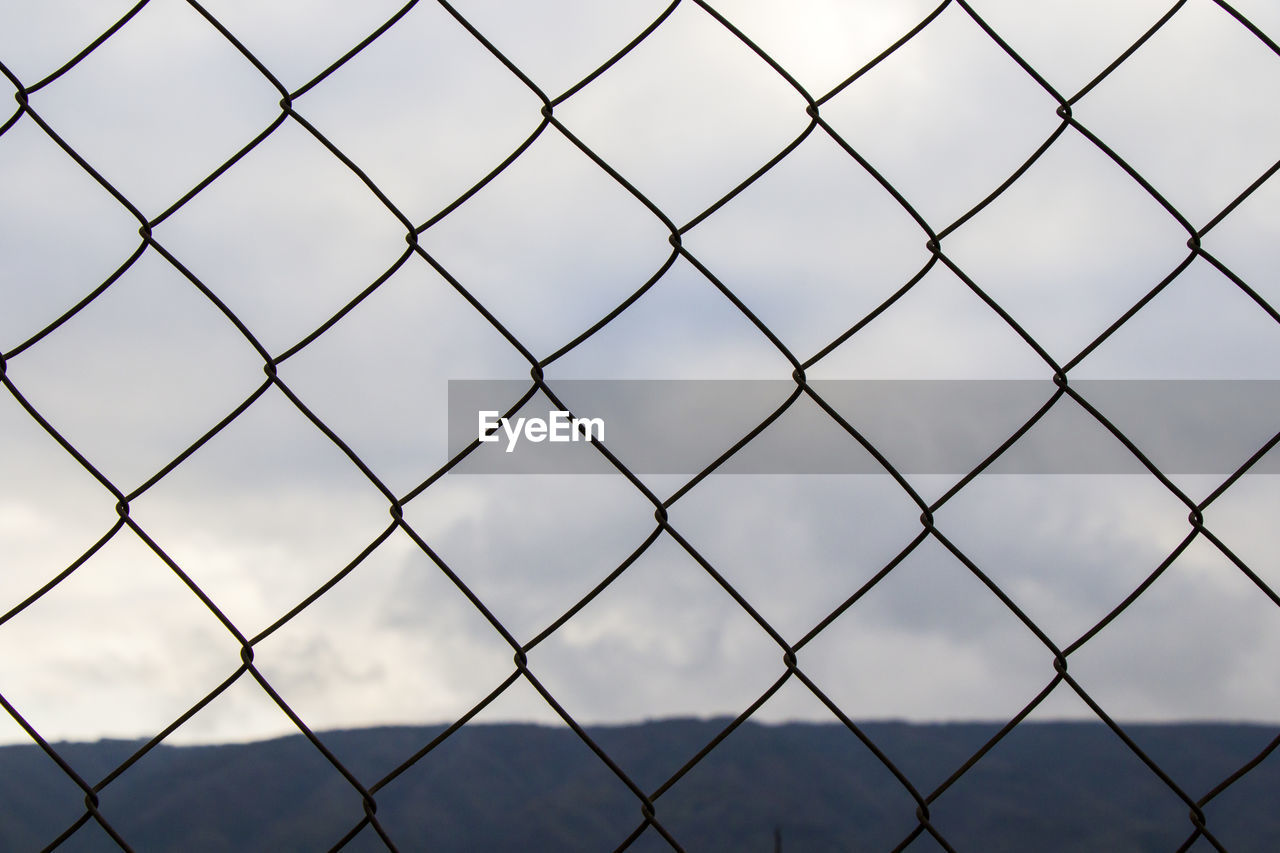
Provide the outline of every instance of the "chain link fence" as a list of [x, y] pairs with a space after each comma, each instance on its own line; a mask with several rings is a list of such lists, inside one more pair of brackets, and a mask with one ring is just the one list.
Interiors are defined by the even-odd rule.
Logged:
[[[245, 145], [175, 199], [158, 206], [114, 185], [90, 154], [82, 153], [43, 107], [48, 89], [85, 71], [89, 58], [121, 39], [156, 0], [142, 0], [51, 73], [31, 80], [0, 64], [18, 105], [0, 127], [0, 137], [38, 129], [133, 218], [141, 239], [125, 262], [101, 282], [74, 282], [78, 298], [53, 321], [1, 342], [0, 377], [11, 400], [99, 485], [119, 516], [90, 548], [17, 600], [0, 618], [0, 635], [36, 603], [53, 598], [112, 541], [134, 536], [159, 558], [240, 647], [230, 676], [208, 686], [208, 694], [108, 772], [89, 776], [66, 758], [61, 745], [42, 734], [39, 720], [0, 684], [0, 706], [83, 794], [84, 811], [48, 844], [55, 849], [93, 822], [126, 851], [131, 843], [99, 796], [167, 738], [235, 684], [254, 684], [282, 710], [363, 805], [364, 816], [333, 842], [335, 849], [375, 836], [390, 850], [397, 842], [377, 817], [379, 796], [519, 681], [526, 682], [634, 796], [637, 813], [634, 830], [617, 838], [619, 850], [655, 833], [676, 850], [682, 841], [663, 821], [662, 797], [786, 685], [803, 684], [888, 771], [915, 804], [915, 826], [894, 849], [906, 849], [924, 835], [951, 851], [945, 827], [934, 824], [932, 806], [1055, 691], [1073, 692], [1186, 807], [1185, 850], [1199, 844], [1224, 849], [1211, 818], [1212, 803], [1269, 757], [1280, 741], [1280, 732], [1260, 753], [1205, 790], [1189, 790], [1157, 763], [1072, 673], [1072, 658], [1145, 594], [1193, 543], [1210, 543], [1270, 604], [1280, 605], [1275, 589], [1204, 521], [1206, 510], [1231, 490], [1280, 439], [1279, 432], [1205, 494], [1189, 494], [1071, 384], [1080, 366], [1195, 264], [1210, 264], [1273, 324], [1280, 318], [1258, 282], [1238, 273], [1211, 251], [1209, 236], [1274, 178], [1279, 161], [1237, 186], [1219, 188], [1229, 200], [1206, 214], [1183, 212], [1080, 115], [1109, 82], [1197, 3], [1179, 0], [1075, 91], [1060, 91], [983, 14], [982, 3], [945, 0], [826, 91], [810, 90], [736, 22], [730, 6], [699, 0], [676, 0], [645, 24], [604, 63], [558, 93], [547, 89], [464, 11], [446, 2], [408, 3], [307, 82], [291, 88], [220, 15], [193, 0], [186, 4], [251, 67], [257, 87], [274, 90], [279, 110]], [[597, 438], [595, 448], [652, 508], [653, 528], [634, 551], [542, 631], [526, 637], [510, 629], [467, 582], [467, 571], [450, 564], [406, 518], [406, 508], [438, 484], [480, 445], [473, 444], [407, 490], [394, 488], [281, 375], [280, 366], [343, 327], [355, 310], [403, 267], [428, 266], [527, 362], [531, 381], [512, 413], [540, 392], [561, 408], [551, 367], [630, 313], [649, 291], [660, 287], [677, 262], [688, 264], [786, 360], [795, 388], [775, 412], [743, 433], [719, 458], [664, 497]], [[389, 538], [410, 538], [510, 648], [515, 665], [487, 696], [430, 741], [406, 753], [400, 766], [379, 778], [365, 778], [346, 766], [255, 663], [255, 649], [355, 573]], [[777, 658], [757, 664], [776, 673], [776, 680], [662, 784], [646, 789], [605, 750], [537, 674], [530, 655], [609, 589], [658, 541], [677, 544], [777, 645]], [[805, 669], [805, 648], [928, 541], [946, 549], [1037, 639], [1047, 653], [1043, 689], [939, 785], [922, 789]], [[382, 495], [391, 520], [335, 574], [256, 633], [245, 629], [131, 511], [140, 499], [170, 477], [269, 393], [280, 392]], [[1186, 510], [1180, 542], [1109, 613], [1068, 643], [1053, 638], [934, 518], [1052, 410], [1073, 402], [1092, 414]], [[871, 578], [832, 603], [826, 616], [798, 635], [777, 629], [730, 579], [734, 574], [702, 553], [671, 518], [670, 510], [802, 399], [813, 402], [874, 457], [919, 511], [919, 529]], [[60, 331], [144, 259], [161, 259], [235, 328], [242, 350], [266, 372], [253, 391], [229, 412], [202, 425], [202, 436], [140, 482], [108, 476], [64, 431], [20, 373], [25, 358], [42, 349], [57, 351]], [[844, 416], [827, 403], [806, 378], [839, 347], [860, 336], [938, 267], [948, 269], [1035, 353], [1056, 387], [1040, 409], [974, 468], [931, 501]], [[405, 245], [375, 279], [351, 282], [341, 305], [290, 347], [276, 347], [193, 269], [166, 238], [166, 224], [195, 199], [216, 191], [236, 165], [275, 135], [299, 131], [312, 136], [394, 220]], [[432, 233], [550, 135], [568, 142], [596, 169], [646, 208], [668, 245], [657, 271], [582, 331], [544, 347], [503, 321], [488, 296], [429, 247]], [[1186, 247], [1178, 263], [1111, 318], [1104, 330], [1068, 359], [1040, 340], [947, 250], [976, 217], [1012, 189], [1052, 150], [1084, 141], [1102, 154], [1174, 222]], [[827, 138], [913, 222], [928, 253], [924, 265], [896, 283], [871, 310], [840, 318], [841, 333], [808, 354], [759, 316], [733, 284], [687, 246], [688, 236], [800, 150], [811, 137]], [[526, 139], [448, 204], [419, 219], [396, 204], [399, 187], [366, 171], [364, 163], [327, 135], [325, 123], [308, 117], [308, 97], [334, 83], [335, 74], [428, 8], [439, 10], [540, 103], [540, 111], [512, 118], [534, 125]], [[799, 132], [782, 148], [734, 177], [732, 189], [689, 215], [649, 197], [627, 163], [615, 162], [579, 135], [567, 113], [645, 45], [659, 36], [678, 12], [717, 29], [788, 90]], [[845, 94], [875, 87], [877, 70], [937, 28], [944, 19], [975, 28], [1037, 88], [1057, 122], [1017, 167], [957, 216], [925, 215], [910, 188], [890, 179], [854, 133], [837, 129], [827, 115]], [[1248, 50], [1266, 50], [1279, 67], [1280, 48], [1265, 30], [1226, 1], [1205, 2]], [[64, 251], [75, 253], [80, 236], [67, 234]], [[108, 122], [113, 105], [97, 105]], [[14, 282], [9, 300], [25, 285]], [[398, 108], [417, 109], [408, 98]]]

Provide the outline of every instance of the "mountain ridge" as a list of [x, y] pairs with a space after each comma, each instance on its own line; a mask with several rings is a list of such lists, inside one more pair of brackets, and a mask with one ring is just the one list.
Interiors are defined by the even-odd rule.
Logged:
[[[744, 723], [670, 787], [665, 783], [729, 724], [727, 719], [684, 718], [585, 728], [590, 736], [641, 791], [662, 793], [654, 800], [656, 819], [687, 850], [772, 850], [777, 830], [787, 851], [890, 850], [917, 828], [917, 802], [898, 776], [849, 730], [838, 723]], [[996, 723], [873, 721], [857, 725], [922, 797], [946, 785], [928, 812], [932, 824], [955, 850], [1176, 850], [1193, 830], [1187, 803], [1108, 728], [1097, 722], [1025, 722], [950, 785], [946, 781], [1001, 728]], [[375, 793], [378, 822], [401, 850], [613, 850], [642, 825], [641, 800], [569, 727], [524, 723], [472, 723], [462, 728]], [[300, 734], [241, 744], [158, 746], [101, 790], [99, 809], [135, 850], [329, 850], [365, 817], [360, 793]], [[1269, 747], [1278, 730], [1262, 723], [1122, 723], [1122, 728], [1193, 802]], [[41, 850], [84, 813], [84, 795], [35, 744], [0, 747], [0, 850]], [[1280, 758], [1272, 755], [1204, 807], [1208, 829], [1227, 850], [1262, 851], [1280, 847], [1280, 816], [1273, 807], [1280, 781]], [[361, 785], [374, 786], [447, 727], [391, 726], [327, 731], [316, 734]], [[145, 742], [113, 739], [53, 746], [90, 785], [105, 777]], [[67, 851], [119, 849], [92, 820], [58, 848]], [[386, 849], [368, 826], [345, 849], [360, 851]], [[672, 848], [650, 827], [630, 849], [645, 851]], [[924, 836], [911, 849], [938, 847]]]

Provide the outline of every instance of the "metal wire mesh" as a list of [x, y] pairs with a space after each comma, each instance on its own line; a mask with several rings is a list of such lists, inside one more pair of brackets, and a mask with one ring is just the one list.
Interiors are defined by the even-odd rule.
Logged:
[[[23, 80], [1, 64], [19, 106], [0, 127], [0, 136], [34, 124], [136, 220], [141, 241], [126, 262], [58, 318], [0, 354], [0, 380], [27, 415], [96, 481], [114, 503], [119, 518], [90, 549], [0, 617], [0, 629], [37, 602], [59, 594], [59, 587], [116, 537], [138, 537], [228, 631], [241, 650], [238, 667], [206, 696], [101, 778], [85, 778], [12, 702], [0, 695], [5, 711], [84, 794], [84, 813], [48, 844], [57, 848], [90, 821], [99, 825], [122, 849], [132, 849], [110, 810], [99, 807], [101, 793], [188, 720], [237, 682], [255, 681], [350, 787], [365, 814], [334, 847], [373, 833], [391, 850], [396, 841], [378, 820], [378, 796], [410, 768], [418, 765], [517, 681], [525, 680], [634, 796], [639, 814], [633, 832], [617, 840], [621, 850], [651, 831], [679, 850], [682, 842], [663, 822], [662, 797], [789, 681], [805, 686], [891, 774], [915, 803], [915, 826], [894, 849], [904, 849], [924, 834], [951, 851], [945, 831], [931, 821], [931, 807], [1058, 688], [1073, 691], [1185, 806], [1190, 817], [1182, 850], [1202, 842], [1224, 850], [1205, 808], [1268, 757], [1280, 742], [1280, 733], [1260, 753], [1206, 790], [1186, 790], [1138, 745], [1070, 672], [1071, 658], [1144, 594], [1194, 541], [1210, 542], [1272, 604], [1280, 605], [1276, 592], [1205, 523], [1204, 513], [1280, 440], [1280, 432], [1202, 498], [1187, 494], [1071, 385], [1072, 372], [1196, 261], [1210, 263], [1274, 323], [1280, 314], [1252, 285], [1206, 248], [1205, 239], [1280, 169], [1277, 161], [1206, 219], [1187, 216], [1075, 115], [1076, 109], [1181, 13], [1189, 0], [1177, 2], [1076, 93], [1059, 92], [966, 0], [945, 0], [876, 56], [826, 92], [810, 92], [710, 1], [675, 0], [601, 66], [559, 94], [547, 92], [446, 0], [437, 4], [542, 104], [534, 131], [480, 181], [424, 221], [416, 221], [393, 203], [394, 192], [376, 182], [306, 115], [307, 96], [416, 11], [417, 0], [407, 4], [315, 77], [292, 90], [221, 21], [195, 0], [186, 0], [210, 27], [242, 56], [279, 98], [279, 113], [250, 142], [161, 211], [151, 215], [105, 178], [42, 114], [42, 94], [53, 82], [78, 74], [84, 61], [127, 29], [149, 1], [143, 0], [60, 67], [39, 81]], [[514, 635], [405, 517], [405, 508], [462, 462], [478, 442], [402, 494], [392, 489], [281, 377], [277, 368], [344, 323], [351, 311], [405, 265], [427, 264], [527, 361], [532, 382], [512, 412], [540, 392], [562, 407], [545, 370], [623, 315], [681, 259], [694, 267], [789, 362], [795, 389], [781, 407], [667, 497], [660, 496], [598, 440], [595, 447], [653, 508], [653, 529], [634, 552], [543, 631], [528, 639]], [[255, 665], [255, 647], [308, 609], [395, 534], [410, 537], [512, 650], [514, 669], [485, 699], [379, 779], [361, 778], [347, 767]], [[662, 784], [646, 790], [588, 733], [535, 673], [528, 656], [620, 578], [636, 560], [662, 538], [677, 543], [776, 644], [779, 660], [758, 665], [777, 668], [773, 684]], [[933, 790], [921, 789], [805, 671], [804, 652], [808, 645], [930, 539], [945, 548], [1042, 643], [1052, 664], [1042, 691]], [[131, 505], [171, 474], [274, 387], [382, 494], [392, 519], [343, 569], [258, 633], [249, 636], [130, 513]], [[1187, 510], [1187, 525], [1180, 543], [1108, 614], [1069, 644], [1056, 643], [934, 520], [939, 511], [1067, 397], [1089, 411]], [[806, 396], [871, 453], [919, 510], [919, 530], [870, 580], [834, 604], [827, 615], [799, 637], [783, 635], [671, 521], [668, 510]], [[159, 256], [226, 318], [267, 374], [252, 394], [140, 485], [114, 482], [68, 439], [8, 369], [111, 288], [128, 270], [146, 256]], [[866, 328], [939, 266], [948, 268], [1038, 355], [1057, 387], [1056, 393], [994, 452], [935, 500], [927, 501], [886, 457], [807, 382], [806, 373]], [[291, 347], [273, 352], [250, 323], [240, 317], [166, 245], [163, 225], [263, 142], [287, 127], [300, 128], [320, 142], [398, 222], [407, 245], [381, 276], [353, 288], [344, 306]], [[484, 300], [425, 247], [425, 236], [521, 158], [543, 135], [559, 135], [640, 203], [665, 230], [670, 246], [665, 262], [646, 282], [586, 329], [542, 356], [501, 322]], [[1085, 347], [1066, 361], [1057, 359], [947, 252], [947, 240], [1019, 181], [1046, 153], [1069, 138], [1086, 141], [1113, 162], [1185, 232], [1186, 256]], [[847, 318], [845, 331], [809, 356], [798, 353], [685, 245], [684, 237], [789, 157], [810, 135], [826, 135], [914, 221], [930, 253], [925, 264], [865, 316]], [[653, 38], [681, 6], [731, 35], [790, 89], [804, 129], [775, 155], [750, 170], [722, 197], [683, 223], [629, 181], [626, 169], [593, 150], [562, 117], [563, 108], [604, 78], [636, 48]], [[1054, 129], [1017, 169], [953, 222], [929, 221], [860, 149], [858, 139], [841, 134], [823, 115], [830, 102], [849, 90], [871, 85], [869, 73], [930, 29], [944, 12], [965, 16], [1046, 95], [1059, 120]], [[1216, 7], [1247, 37], [1280, 58], [1277, 42], [1228, 3], [1215, 0]]]

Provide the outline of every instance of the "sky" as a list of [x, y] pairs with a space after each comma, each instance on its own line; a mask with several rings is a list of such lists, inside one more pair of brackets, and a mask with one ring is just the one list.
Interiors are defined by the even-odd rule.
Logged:
[[[688, 257], [672, 259], [669, 222], [682, 229], [681, 245], [803, 362], [818, 354], [928, 266], [912, 289], [806, 370], [811, 379], [1025, 379], [1052, 387], [1053, 368], [949, 267], [960, 269], [1077, 379], [1280, 379], [1280, 325], [1236, 283], [1202, 256], [1082, 360], [1079, 353], [1189, 257], [1186, 228], [1087, 136], [1105, 143], [1199, 230], [1277, 162], [1280, 141], [1280, 56], [1214, 2], [1190, 0], [1134, 55], [1076, 101], [1066, 130], [1046, 86], [1071, 99], [1169, 9], [1159, 2], [973, 0], [970, 7], [1041, 75], [1038, 84], [957, 3], [948, 3], [913, 39], [818, 107], [822, 119], [938, 233], [947, 263], [931, 262], [925, 229], [808, 113], [802, 89], [818, 101], [938, 8], [921, 2], [716, 2], [713, 8], [791, 75], [791, 84], [701, 5], [682, 1], [640, 45], [581, 89], [572, 89], [664, 12], [665, 3], [455, 1], [452, 7], [528, 78], [524, 83], [439, 4], [422, 2], [320, 83], [307, 84], [399, 10], [399, 3], [209, 0], [202, 5], [293, 94], [294, 115], [281, 120], [280, 92], [188, 3], [154, 0], [78, 65], [28, 94], [34, 114], [155, 226], [145, 249], [136, 218], [26, 114], [0, 134], [0, 339], [10, 386], [123, 493], [139, 488], [264, 384], [263, 356], [191, 279], [213, 293], [276, 360], [280, 381], [400, 497], [445, 465], [449, 380], [527, 378], [530, 362], [433, 266], [406, 251], [405, 226], [349, 166], [354, 165], [420, 233], [420, 246], [538, 360], [560, 351], [665, 267], [658, 281], [619, 316], [545, 368], [556, 379], [789, 379], [794, 365]], [[240, 643], [139, 536], [124, 527], [54, 589], [20, 612], [12, 611], [116, 525], [116, 499], [5, 391], [0, 409], [0, 694], [49, 740], [155, 735], [240, 667]], [[385, 495], [274, 385], [201, 448], [130, 502], [130, 517], [247, 637], [264, 631], [365, 551], [392, 524]], [[409, 536], [395, 529], [336, 586], [254, 645], [254, 667], [313, 729], [457, 720], [513, 672], [512, 647]], [[582, 724], [741, 713], [784, 673], [781, 648], [672, 535], [662, 534], [596, 599], [529, 652], [529, 670]], [[1053, 679], [1053, 654], [954, 553], [930, 537], [798, 653], [800, 670], [853, 719], [1009, 720]], [[1074, 643], [1151, 574], [1190, 532], [1187, 508], [1152, 475], [980, 475], [936, 511], [936, 528], [1061, 648]], [[465, 462], [404, 505], [404, 520], [520, 643], [537, 637], [654, 534], [653, 505], [623, 476], [467, 474]], [[670, 506], [669, 524], [789, 643], [800, 640], [920, 534], [920, 510], [891, 476], [711, 475]], [[1280, 610], [1220, 549], [1198, 536], [1137, 601], [1069, 658], [1071, 676], [1115, 719], [1280, 720]], [[132, 7], [126, 2], [0, 3], [0, 56], [10, 88], [37, 86]], [[1280, 305], [1280, 178], [1271, 178], [1204, 234], [1202, 248], [1270, 305]], [[1279, 589], [1276, 477], [1245, 475], [1205, 510], [1205, 527], [1272, 589]], [[248, 740], [295, 730], [265, 691], [245, 675], [172, 734], [172, 743]], [[820, 700], [793, 678], [755, 714], [758, 720], [834, 720]], [[555, 721], [557, 712], [519, 680], [476, 719]], [[1063, 684], [1031, 716], [1042, 719], [1090, 717], [1085, 701]], [[542, 127], [542, 99], [557, 100], [549, 125], [481, 191], [437, 217]], [[1235, 3], [1274, 43], [1280, 36], [1275, 4]], [[1006, 192], [950, 230], [1056, 133], [1053, 144]], [[927, 502], [947, 494], [958, 478], [923, 472], [908, 479]], [[1226, 473], [1172, 478], [1196, 502], [1215, 491]], [[47, 336], [38, 334], [137, 255], [110, 287]], [[205, 177], [274, 124], [275, 129], [207, 187], [175, 207]], [[785, 159], [702, 220], [705, 211], [803, 135]], [[667, 499], [690, 478], [645, 475], [651, 493]], [[376, 280], [379, 287], [318, 337], [295, 348]], [[27, 739], [18, 724], [0, 714], [0, 743]], [[647, 199], [660, 216], [576, 145], [574, 138]]]

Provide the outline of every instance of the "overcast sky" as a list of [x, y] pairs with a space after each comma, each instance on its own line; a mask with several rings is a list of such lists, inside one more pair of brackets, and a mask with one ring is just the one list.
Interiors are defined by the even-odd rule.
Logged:
[[[139, 251], [138, 222], [26, 115], [0, 137], [0, 344], [14, 388], [124, 493], [141, 485], [263, 384], [263, 359], [231, 322], [153, 247], [73, 319], [32, 345], [26, 343]], [[385, 497], [274, 387], [198, 452], [131, 503], [131, 516], [248, 637], [264, 630], [363, 551], [391, 522]], [[239, 643], [146, 545], [126, 527], [53, 591], [0, 626], [0, 693], [50, 739], [154, 735], [238, 668]], [[273, 357], [296, 345], [405, 255], [405, 228], [348, 167], [291, 117], [222, 176], [155, 227], [155, 240], [226, 304]], [[661, 269], [673, 253], [663, 221], [551, 126], [505, 172], [422, 235], [420, 244], [538, 359], [572, 341]], [[512, 649], [410, 538], [397, 530], [344, 581], [254, 648], [259, 670], [312, 727], [453, 721], [512, 672]], [[941, 242], [945, 254], [1060, 362], [1065, 364], [1189, 256], [1186, 229], [1084, 135], [1070, 127], [1007, 192]], [[929, 264], [926, 231], [820, 126], [774, 169], [684, 235], [682, 243], [803, 361], [819, 352]], [[630, 55], [553, 110], [557, 119], [679, 226], [686, 225], [807, 130], [806, 99], [700, 6], [685, 1]], [[158, 216], [280, 116], [280, 93], [186, 2], [155, 0], [78, 66], [29, 96], [37, 115], [149, 219]], [[342, 68], [294, 100], [294, 109], [358, 166], [412, 224], [423, 225], [512, 153], [541, 125], [541, 99], [436, 3], [422, 2]], [[899, 51], [821, 106], [820, 115], [940, 233], [1008, 177], [1061, 126], [1055, 100], [953, 3]], [[594, 602], [529, 654], [530, 668], [581, 723], [741, 712], [783, 672], [781, 649], [670, 536], [662, 536]], [[1052, 679], [1052, 654], [962, 563], [931, 538], [799, 653], [800, 668], [853, 718], [1009, 719]], [[447, 380], [527, 377], [529, 362], [416, 254], [340, 322], [280, 365], [279, 378], [400, 496], [445, 464]], [[1199, 230], [1280, 157], [1280, 57], [1210, 0], [1191, 0], [1139, 52], [1073, 106], [1074, 118], [1131, 164]], [[938, 511], [937, 526], [1061, 647], [1071, 644], [1136, 587], [1188, 534], [1187, 508], [1152, 476], [981, 476]], [[712, 476], [673, 505], [669, 521], [789, 642], [796, 642], [920, 533], [919, 509], [889, 476]], [[533, 639], [653, 533], [653, 506], [622, 477], [480, 476], [450, 473], [406, 506], [405, 519], [521, 643]], [[1280, 719], [1280, 611], [1222, 552], [1198, 538], [1126, 613], [1070, 658], [1070, 673], [1120, 719]], [[789, 360], [683, 257], [617, 320], [546, 368], [550, 378], [788, 379]], [[1202, 257], [1070, 372], [1077, 378], [1280, 379], [1280, 326], [1231, 280]], [[808, 370], [812, 378], [1042, 379], [1049, 395], [1053, 369], [942, 262], [896, 304]], [[0, 396], [0, 613], [6, 612], [79, 557], [116, 523], [115, 500], [6, 393]], [[932, 12], [932, 3], [728, 0], [713, 5], [819, 99]], [[571, 88], [663, 12], [664, 3], [457, 1], [454, 6], [551, 99]], [[972, 0], [972, 5], [1064, 98], [1073, 96], [1168, 9], [1162, 2]], [[398, 3], [209, 0], [204, 6], [294, 92], [396, 12]], [[0, 63], [28, 88], [52, 73], [130, 8], [129, 2], [0, 3]], [[1271, 305], [1280, 305], [1280, 178], [1272, 178], [1205, 236], [1203, 247]], [[1279, 587], [1276, 478], [1247, 475], [1208, 508], [1205, 525], [1274, 589]], [[249, 739], [291, 731], [288, 719], [247, 676], [172, 735], [175, 742]], [[815, 697], [793, 681], [759, 712], [758, 719], [833, 719]], [[530, 685], [517, 681], [480, 719], [555, 719]], [[1273, 40], [1280, 39], [1276, 5], [1258, 0], [1234, 4]], [[1085, 703], [1062, 686], [1034, 716], [1087, 717]], [[947, 493], [955, 478], [912, 476], [926, 501]], [[1197, 502], [1223, 478], [1175, 478]], [[645, 478], [664, 499], [683, 478]], [[0, 742], [26, 738], [4, 714]]]

